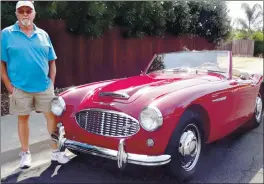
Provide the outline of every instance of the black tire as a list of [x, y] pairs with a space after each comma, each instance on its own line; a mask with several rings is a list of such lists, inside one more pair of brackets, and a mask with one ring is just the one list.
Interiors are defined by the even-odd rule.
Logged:
[[[261, 124], [263, 120], [263, 97], [264, 98], [259, 91], [256, 101], [256, 107], [255, 105], [254, 113], [252, 117], [253, 128], [255, 128], [259, 127], [260, 123]], [[260, 100], [260, 102], [262, 105], [260, 105], [261, 111], [259, 112], [257, 112], [257, 100]], [[258, 119], [257, 117], [258, 115]]]
[[[169, 143], [166, 150], [166, 153], [172, 155], [171, 162], [167, 165], [169, 170], [172, 175], [182, 181], [186, 181], [192, 178], [192, 177], [197, 170], [200, 164], [202, 155], [203, 155], [203, 151], [205, 146], [204, 139], [204, 126], [202, 120], [202, 118], [200, 114], [196, 112], [191, 110], [187, 110], [180, 119], [180, 120], [175, 129], [169, 141]], [[181, 165], [181, 161], [180, 160], [181, 158], [179, 149], [181, 136], [184, 130], [189, 127], [194, 128], [198, 131], [199, 135], [196, 134], [196, 136], [200, 136], [199, 141], [200, 139], [200, 153], [198, 149], [198, 153], [200, 155], [196, 158], [198, 158], [194, 167], [189, 170], [185, 170]]]

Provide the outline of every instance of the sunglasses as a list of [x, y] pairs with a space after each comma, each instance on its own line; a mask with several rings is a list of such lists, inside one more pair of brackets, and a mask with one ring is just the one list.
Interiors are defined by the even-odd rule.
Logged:
[[20, 14], [24, 14], [25, 11], [27, 14], [31, 14], [32, 12], [32, 10], [31, 9], [27, 10], [20, 10], [22, 9], [18, 10], [19, 15]]

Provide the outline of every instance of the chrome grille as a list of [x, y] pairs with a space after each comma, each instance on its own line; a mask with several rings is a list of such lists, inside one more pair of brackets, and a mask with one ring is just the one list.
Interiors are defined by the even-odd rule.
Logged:
[[139, 131], [139, 123], [137, 120], [130, 116], [126, 114], [119, 112], [101, 109], [86, 109], [76, 113], [76, 114], [75, 118], [78, 125], [82, 128], [91, 133], [99, 135], [114, 137], [122, 137], [131, 136], [135, 134]]

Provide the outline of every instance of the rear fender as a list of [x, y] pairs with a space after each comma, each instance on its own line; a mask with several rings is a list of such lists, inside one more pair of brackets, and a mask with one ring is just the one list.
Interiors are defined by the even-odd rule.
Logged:
[[263, 101], [264, 99], [264, 81], [261, 82], [259, 93], [260, 92], [262, 99]]

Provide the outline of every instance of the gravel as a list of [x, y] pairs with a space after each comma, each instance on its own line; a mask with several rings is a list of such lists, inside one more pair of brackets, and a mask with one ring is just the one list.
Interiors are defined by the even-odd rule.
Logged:
[[[1, 116], [9, 115], [9, 92], [8, 94], [7, 90], [2, 88], [1, 91]], [[55, 88], [55, 94], [57, 95], [62, 92], [70, 88], [71, 87], [72, 87], [71, 85], [70, 87], [62, 88]]]

